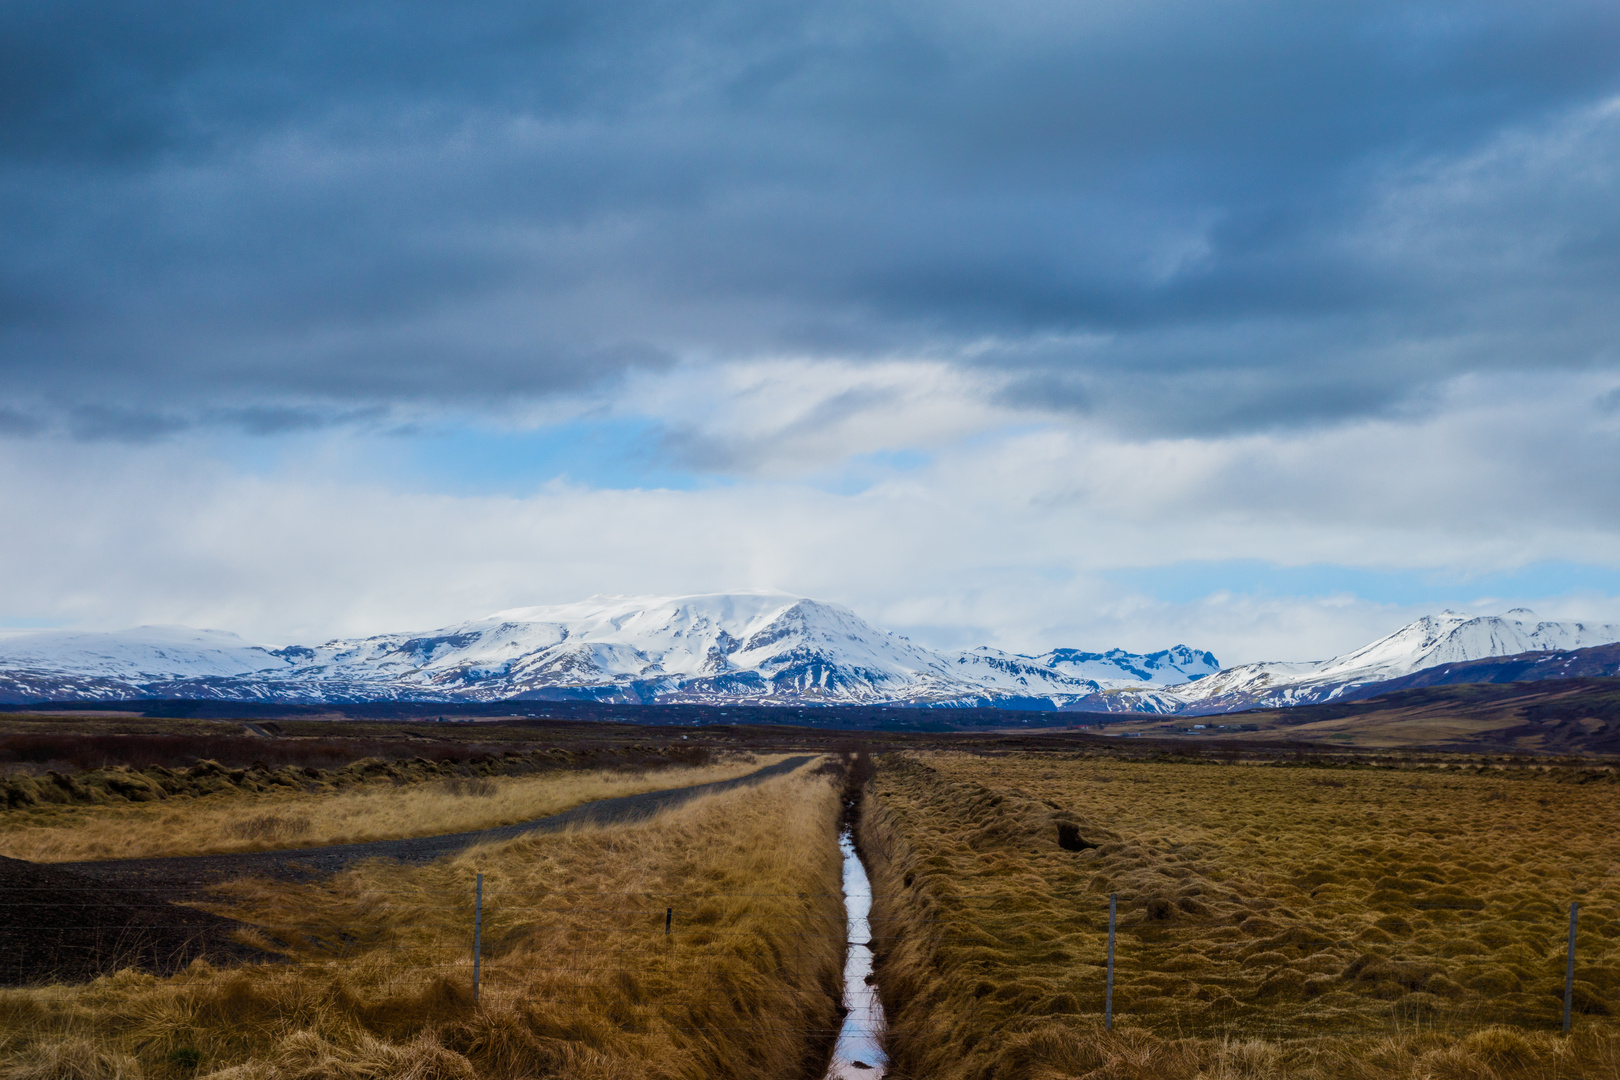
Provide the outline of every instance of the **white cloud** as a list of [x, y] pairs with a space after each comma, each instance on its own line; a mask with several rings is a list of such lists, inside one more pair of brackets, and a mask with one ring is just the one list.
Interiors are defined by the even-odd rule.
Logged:
[[888, 452], [934, 450], [981, 433], [1029, 421], [1029, 417], [994, 400], [1006, 378], [995, 373], [970, 371], [942, 361], [897, 359], [860, 363], [829, 359], [782, 358], [741, 362], [688, 364], [672, 371], [634, 373], [616, 390], [610, 408], [614, 413], [652, 417], [671, 430], [670, 450], [703, 469], [762, 478], [802, 478], [839, 467], [853, 457]]
[[[11, 526], [0, 535], [0, 619], [61, 619], [99, 628], [158, 621], [220, 627], [272, 642], [441, 624], [520, 604], [570, 600], [594, 593], [671, 593], [765, 586], [845, 602], [875, 620], [936, 644], [1153, 648], [1180, 641], [1214, 649], [1224, 661], [1329, 655], [1386, 631], [1428, 608], [1343, 595], [1251, 596], [1221, 592], [1170, 603], [1111, 581], [1109, 571], [1224, 559], [1479, 575], [1546, 559], [1615, 566], [1620, 431], [1597, 402], [1613, 385], [1594, 375], [1540, 381], [1477, 377], [1452, 384], [1428, 415], [1284, 435], [1129, 442], [1074, 422], [1015, 428], [931, 364], [871, 370], [777, 364], [724, 373], [684, 399], [645, 391], [635, 404], [664, 401], [663, 418], [722, 445], [748, 440], [752, 459], [776, 464], [736, 483], [696, 491], [600, 490], [554, 481], [525, 496], [429, 494], [332, 467], [345, 453], [333, 436], [257, 476], [232, 467], [195, 440], [132, 448], [25, 439], [4, 443], [0, 492]], [[834, 493], [790, 475], [835, 466], [840, 456], [921, 444], [934, 450], [929, 465], [894, 472], [857, 493]], [[1620, 606], [1599, 591], [1586, 597], [1502, 597], [1566, 617], [1614, 618]], [[885, 391], [885, 405], [838, 414], [819, 409], [854, 387]]]

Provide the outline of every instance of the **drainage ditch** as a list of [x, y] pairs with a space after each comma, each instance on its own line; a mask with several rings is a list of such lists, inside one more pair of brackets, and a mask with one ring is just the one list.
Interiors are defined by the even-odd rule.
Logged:
[[846, 784], [844, 796], [844, 823], [838, 842], [843, 856], [843, 892], [846, 915], [846, 958], [842, 1010], [842, 1022], [825, 1080], [877, 1080], [885, 1075], [887, 1060], [882, 1048], [885, 1017], [875, 981], [870, 920], [872, 893], [869, 878], [854, 841], [864, 786], [873, 771], [870, 757], [863, 751], [846, 756]]
[[847, 950], [844, 974], [844, 1015], [826, 1080], [873, 1080], [884, 1075], [887, 1060], [880, 1045], [885, 1021], [873, 974], [873, 960], [869, 917], [872, 897], [869, 878], [856, 849], [851, 833], [845, 830], [839, 841], [843, 856], [843, 889], [847, 920]]

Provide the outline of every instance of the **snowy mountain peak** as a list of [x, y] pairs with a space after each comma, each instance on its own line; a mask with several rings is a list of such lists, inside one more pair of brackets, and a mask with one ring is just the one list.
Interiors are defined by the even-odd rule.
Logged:
[[1322, 661], [1301, 663], [1258, 663], [1227, 669], [1211, 677], [1169, 689], [1165, 694], [1136, 704], [1159, 711], [1225, 711], [1256, 706], [1267, 707], [1321, 702], [1338, 698], [1358, 688], [1444, 664], [1532, 652], [1576, 649], [1620, 641], [1620, 625], [1535, 621], [1529, 609], [1515, 609], [1499, 616], [1477, 616], [1448, 610], [1413, 621], [1385, 637], [1346, 654]]
[[0, 668], [26, 668], [83, 675], [150, 678], [169, 678], [201, 675], [227, 676], [285, 667], [285, 662], [265, 648], [248, 644], [232, 632], [167, 625], [146, 626], [110, 633], [43, 631], [0, 638]]
[[106, 634], [51, 631], [0, 637], [0, 701], [159, 697], [210, 697], [276, 701], [587, 699], [648, 702], [979, 704], [1173, 712], [1218, 712], [1332, 700], [1366, 686], [1443, 664], [1530, 652], [1569, 650], [1620, 641], [1620, 626], [1538, 620], [1527, 608], [1481, 617], [1449, 611], [1421, 618], [1376, 641], [1327, 661], [1256, 663], [1222, 670], [1213, 654], [1181, 645], [1147, 654], [1058, 648], [1033, 656], [985, 648], [939, 653], [868, 623], [848, 607], [776, 592], [736, 592], [674, 597], [595, 597], [575, 603], [510, 609], [441, 629], [265, 649], [222, 631], [152, 626]]
[[1212, 655], [1181, 647], [1145, 655], [1060, 649], [1036, 658], [985, 649], [959, 654], [939, 653], [869, 623], [845, 606], [777, 592], [752, 591], [671, 597], [599, 596], [569, 604], [512, 608], [445, 628], [265, 649], [215, 631], [141, 629], [114, 634], [46, 634], [0, 642], [0, 694], [18, 701], [54, 696], [217, 696], [319, 701], [377, 698], [477, 699], [581, 697], [633, 701], [869, 702], [931, 704], [1016, 702], [1061, 705], [1114, 686], [1160, 685], [1198, 677], [1216, 668]]
[[1129, 685], [1166, 686], [1198, 680], [1221, 669], [1213, 653], [1178, 645], [1172, 648], [1148, 654], [1132, 654], [1118, 648], [1102, 653], [1093, 653], [1072, 649], [1057, 649], [1041, 655], [1039, 661], [1074, 677], [1095, 679], [1110, 688]]

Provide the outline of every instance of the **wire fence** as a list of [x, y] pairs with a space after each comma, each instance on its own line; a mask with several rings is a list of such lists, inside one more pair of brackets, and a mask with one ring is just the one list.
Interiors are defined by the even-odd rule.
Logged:
[[[1425, 1001], [1403, 1011], [1399, 1000], [1389, 1010], [1396, 1027], [1465, 1029], [1509, 1019], [1530, 1022], [1530, 1026], [1542, 1026], [1539, 1017], [1510, 1017], [1497, 1013], [1487, 1016], [1479, 1008], [1455, 1010], [1448, 1017]], [[1568, 934], [1564, 949], [1560, 1028], [1563, 1035], [1570, 1032], [1575, 1011], [1579, 902], [1571, 900], [1568, 910]], [[1118, 934], [1118, 893], [1108, 897], [1107, 946], [1104, 962], [1103, 1025], [1105, 1030], [1113, 1030], [1116, 962], [1116, 941]], [[1313, 938], [1290, 933], [1286, 945], [1301, 951], [1308, 948], [1344, 950], [1355, 949], [1355, 943], [1346, 936]], [[1390, 958], [1383, 954], [1361, 951], [1360, 956], [1341, 973], [1341, 977], [1353, 977], [1360, 969], [1379, 973], [1378, 960], [1389, 964]], [[1364, 1023], [1354, 1028], [1328, 1028], [1313, 1022], [1311, 1034], [1345, 1034], [1365, 1029]], [[1244, 1029], [1268, 1028], [1285, 1031], [1286, 1025], [1266, 1024], [1264, 1018], [1245, 1017]], [[1607, 1005], [1599, 1001], [1587, 1001], [1584, 1010], [1602, 1016], [1612, 1015]], [[1424, 961], [1432, 962], [1432, 957], [1418, 955], [1405, 960], [1419, 972]], [[1246, 943], [1245, 948], [1270, 948], [1271, 942]], [[1172, 1013], [1168, 1022], [1180, 1027], [1185, 1018]], [[1415, 992], [1422, 983], [1407, 986]], [[1364, 967], [1369, 961], [1375, 966]]]
[[[764, 948], [763, 942], [826, 941], [837, 929], [807, 912], [833, 898], [830, 894], [735, 891], [558, 892], [537, 898], [490, 887], [481, 873], [458, 892], [251, 914], [226, 900], [154, 907], [150, 893], [115, 887], [9, 887], [0, 921], [0, 981], [13, 987], [82, 980], [129, 966], [171, 974], [202, 958], [217, 967], [244, 964], [371, 964], [409, 977], [442, 978], [478, 1001], [490, 995], [534, 995], [537, 1007], [587, 1006], [605, 1001], [650, 1010], [670, 1029], [718, 1033], [769, 1029], [828, 1038], [829, 1029], [794, 1026], [781, 1018], [804, 1014], [807, 1000], [828, 995], [826, 985], [752, 985], [739, 1008], [737, 982], [721, 962]], [[1228, 1029], [1279, 1036], [1470, 1028], [1504, 1022], [1567, 1032], [1584, 1017], [1596, 1023], [1612, 1013], [1610, 1002], [1577, 995], [1582, 973], [1579, 903], [1570, 902], [1566, 924], [1548, 928], [1549, 946], [1539, 960], [1549, 968], [1555, 956], [1563, 978], [1559, 1005], [1511, 1015], [1484, 999], [1446, 1009], [1377, 998], [1378, 986], [1358, 984], [1354, 962], [1337, 975], [1336, 989], [1356, 993], [1358, 1005], [1332, 1022], [1302, 1018], [1302, 1003], [1257, 1000], [1252, 972], [1232, 970], [1265, 942], [1226, 942], [1227, 973], [1154, 972], [1119, 919], [1119, 896], [1096, 897], [1099, 921], [1106, 909], [1107, 943], [1068, 962], [1071, 1005], [1030, 1002], [1032, 1012], [1113, 1029], [1120, 1024], [1191, 1034], [1222, 1029], [1208, 1002], [1162, 996], [1144, 1013], [1142, 987], [1127, 980], [1164, 975], [1231, 999], [1242, 1011]], [[846, 950], [867, 948], [876, 958], [875, 982], [847, 987], [840, 1007], [856, 1034], [875, 1042], [882, 1035], [869, 1000], [883, 991], [883, 953], [895, 942], [891, 931], [876, 923], [873, 940], [839, 942]], [[1430, 957], [1364, 949], [1348, 934], [1313, 937], [1294, 933], [1286, 941], [1296, 965], [1315, 949], [1356, 956], [1366, 963], [1422, 963]], [[934, 955], [985, 949], [983, 935], [970, 939], [952, 932], [959, 919], [943, 917], [907, 919], [907, 933], [927, 935]], [[969, 1023], [975, 1015], [1008, 1013], [995, 986], [964, 1003]], [[716, 1015], [754, 1019], [694, 1023], [691, 1005], [707, 998], [723, 1006]]]

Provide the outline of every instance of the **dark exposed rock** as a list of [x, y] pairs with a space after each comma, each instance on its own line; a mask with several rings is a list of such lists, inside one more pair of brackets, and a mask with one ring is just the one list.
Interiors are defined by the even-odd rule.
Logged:
[[1060, 847], [1069, 851], [1080, 851], [1097, 848], [1099, 845], [1088, 841], [1081, 836], [1078, 826], [1068, 822], [1059, 822], [1057, 826], [1057, 841]]

